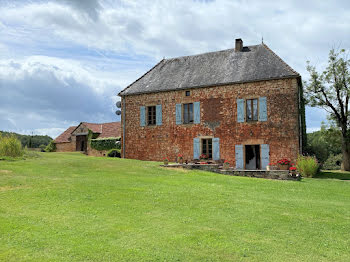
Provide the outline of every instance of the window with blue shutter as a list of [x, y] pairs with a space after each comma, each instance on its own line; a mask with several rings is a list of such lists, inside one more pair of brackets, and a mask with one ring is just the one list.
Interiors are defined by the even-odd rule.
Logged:
[[145, 126], [146, 124], [146, 120], [145, 116], [146, 118], [146, 113], [145, 106], [140, 106], [140, 126]]
[[195, 102], [193, 103], [194, 109], [194, 122], [195, 124], [199, 124], [200, 122], [200, 102]]
[[193, 143], [193, 158], [195, 159], [199, 159], [200, 155], [200, 139], [198, 138], [194, 138]]
[[243, 145], [235, 145], [235, 157], [236, 165], [236, 169], [244, 169], [244, 164], [243, 149]]
[[162, 125], [162, 105], [156, 105], [156, 125]]
[[269, 165], [269, 156], [270, 152], [269, 145], [267, 144], [262, 144], [261, 147], [261, 169], [266, 170], [266, 166]]
[[237, 122], [244, 122], [245, 118], [245, 114], [244, 105], [245, 104], [244, 99], [237, 99]]
[[267, 98], [265, 97], [260, 97], [259, 100], [259, 121], [267, 121]]
[[180, 104], [176, 104], [176, 124], [182, 124], [182, 115], [181, 113], [182, 109], [182, 105]]
[[213, 145], [213, 160], [220, 160], [220, 149], [219, 138], [214, 138], [212, 139]]

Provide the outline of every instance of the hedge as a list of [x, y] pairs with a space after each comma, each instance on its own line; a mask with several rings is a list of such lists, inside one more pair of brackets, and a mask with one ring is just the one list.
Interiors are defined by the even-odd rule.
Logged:
[[120, 137], [116, 137], [118, 138], [102, 138], [92, 139], [90, 140], [90, 144], [91, 148], [95, 149], [99, 151], [106, 150], [114, 149], [116, 148], [120, 149]]
[[110, 157], [116, 157], [120, 158], [121, 156], [121, 154], [120, 149], [112, 149], [108, 151], [107, 156]]

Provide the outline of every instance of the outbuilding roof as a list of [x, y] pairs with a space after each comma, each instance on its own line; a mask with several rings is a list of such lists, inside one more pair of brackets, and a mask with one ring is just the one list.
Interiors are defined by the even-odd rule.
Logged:
[[70, 127], [55, 139], [55, 143], [63, 143], [72, 141], [70, 139], [72, 134], [79, 126], [83, 124], [84, 125], [90, 130], [94, 133], [99, 134], [97, 138], [121, 137], [121, 126], [120, 122], [116, 122], [102, 123], [101, 124], [95, 123], [82, 122], [77, 126], [72, 126]]
[[295, 71], [273, 52], [269, 47], [263, 44], [244, 47], [241, 51], [236, 51], [232, 49], [195, 55], [162, 60], [141, 77], [119, 93], [120, 96], [176, 90], [239, 83], [294, 77], [299, 77], [299, 74]]
[[77, 126], [72, 126], [70, 127], [57, 137], [54, 141], [56, 143], [61, 143], [72, 142], [70, 141], [71, 135], [71, 133], [75, 130]]

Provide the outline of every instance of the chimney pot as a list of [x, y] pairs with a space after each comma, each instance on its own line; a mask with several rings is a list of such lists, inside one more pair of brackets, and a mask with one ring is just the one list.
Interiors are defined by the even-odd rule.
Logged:
[[240, 39], [236, 39], [235, 42], [235, 51], [237, 52], [241, 52], [243, 49], [243, 40], [239, 38]]

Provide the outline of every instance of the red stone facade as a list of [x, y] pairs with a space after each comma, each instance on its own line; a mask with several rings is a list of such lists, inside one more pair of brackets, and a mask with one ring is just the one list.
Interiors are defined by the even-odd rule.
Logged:
[[[194, 138], [216, 137], [220, 139], [220, 158], [230, 161], [231, 166], [235, 166], [235, 145], [255, 145], [268, 144], [270, 149], [269, 162], [275, 162], [282, 158], [286, 158], [295, 161], [301, 149], [299, 106], [299, 91], [298, 78], [285, 79], [253, 82], [220, 86], [189, 89], [190, 96], [185, 95], [185, 90], [171, 91], [134, 95], [122, 96], [122, 108], [125, 112], [125, 158], [160, 161], [165, 157], [169, 157], [170, 161], [175, 161], [178, 154], [183, 154], [184, 160], [193, 161], [193, 144]], [[237, 99], [249, 99], [267, 97], [267, 122], [245, 122], [241, 123], [237, 122]], [[176, 115], [175, 110], [176, 104], [190, 103], [200, 101], [200, 124], [176, 124]], [[140, 106], [149, 106], [162, 104], [162, 126], [140, 126]], [[124, 121], [122, 113], [122, 131]], [[124, 141], [123, 132], [122, 133], [122, 141]]]

